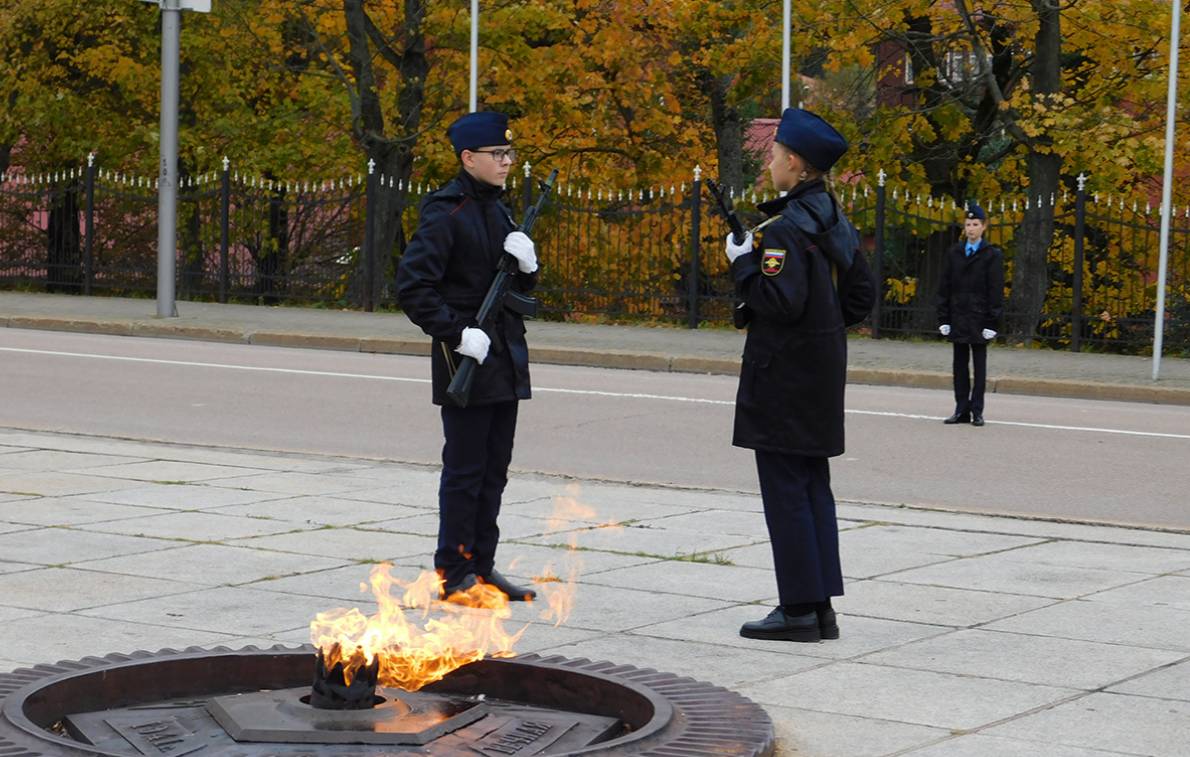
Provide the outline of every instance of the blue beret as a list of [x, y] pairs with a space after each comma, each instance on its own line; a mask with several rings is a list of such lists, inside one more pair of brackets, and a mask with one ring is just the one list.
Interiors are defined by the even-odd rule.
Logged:
[[797, 153], [817, 169], [823, 171], [828, 171], [848, 149], [848, 144], [841, 134], [820, 117], [806, 110], [794, 108], [787, 108], [782, 115], [776, 133], [775, 140]]
[[972, 202], [967, 205], [965, 217], [968, 219], [977, 219], [986, 222], [987, 218], [986, 212], [977, 204]]
[[454, 121], [447, 129], [447, 134], [457, 155], [464, 150], [472, 150], [482, 147], [511, 144], [512, 134], [508, 127], [508, 115], [493, 111], [468, 113]]

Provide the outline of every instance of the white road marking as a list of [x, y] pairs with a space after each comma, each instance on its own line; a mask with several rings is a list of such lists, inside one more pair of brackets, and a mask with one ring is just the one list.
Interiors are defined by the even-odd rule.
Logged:
[[[180, 366], [339, 378], [423, 384], [430, 383], [429, 379], [353, 373], [187, 361], [46, 350], [0, 347], [0, 351], [7, 352]], [[606, 397], [610, 398], [650, 400], [726, 406], [734, 406], [734, 400], [720, 400], [681, 396], [548, 387], [534, 387], [534, 392]], [[1190, 434], [1180, 434], [1094, 427], [1087, 427], [998, 420], [989, 421], [987, 425], [1011, 426], [1037, 429], [1190, 440]], [[916, 420], [939, 421], [945, 416], [849, 409], [848, 414]]]

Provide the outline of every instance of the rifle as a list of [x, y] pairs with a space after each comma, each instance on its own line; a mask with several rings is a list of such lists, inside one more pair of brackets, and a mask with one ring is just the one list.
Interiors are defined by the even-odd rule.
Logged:
[[[502, 305], [523, 316], [534, 317], [537, 311], [538, 300], [510, 290], [512, 277], [517, 271], [517, 260], [506, 252], [500, 258], [495, 276], [476, 315], [476, 327], [483, 329]], [[446, 396], [460, 408], [468, 405], [478, 363], [473, 357], [464, 356], [446, 391]], [[526, 211], [519, 228], [526, 236], [530, 233], [552, 189], [559, 171], [555, 168], [541, 185], [540, 194], [535, 204]]]
[[[715, 200], [730, 229], [733, 243], [738, 245], [744, 242], [747, 234], [735, 211], [732, 203], [725, 193], [713, 179], [707, 179], [706, 183], [710, 193]], [[746, 327], [751, 319], [752, 314], [746, 303], [741, 300], [735, 303], [732, 313], [734, 326], [738, 329], [742, 329]]]

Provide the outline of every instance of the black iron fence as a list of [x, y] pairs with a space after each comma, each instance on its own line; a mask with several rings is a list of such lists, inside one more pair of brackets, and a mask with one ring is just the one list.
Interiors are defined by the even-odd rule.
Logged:
[[[178, 201], [177, 293], [181, 299], [393, 308], [391, 255], [372, 256], [365, 243], [366, 188], [405, 193], [404, 237], [415, 229], [417, 203], [431, 187], [363, 176], [317, 183], [242, 176], [226, 167], [221, 172], [181, 178]], [[689, 185], [607, 192], [560, 185], [535, 232], [542, 269], [539, 293], [546, 318], [667, 321], [692, 326], [730, 323], [732, 285], [722, 247], [728, 229], [703, 198], [698, 173]], [[88, 294], [151, 296], [156, 290], [156, 190], [151, 181], [87, 166], [50, 175], [8, 174], [0, 178], [0, 286]], [[1062, 196], [986, 203], [992, 217], [987, 238], [1004, 249], [1010, 283], [1016, 240], [1028, 201], [1052, 205], [1056, 232], [1049, 254], [1049, 292], [1037, 328], [1040, 339], [1054, 347], [1142, 352], [1151, 347], [1154, 320], [1160, 216], [1156, 209], [1079, 190]], [[954, 204], [883, 186], [842, 186], [838, 196], [863, 237], [865, 251], [882, 282], [880, 303], [863, 328], [875, 336], [929, 336], [935, 334], [934, 297], [945, 249], [961, 236], [961, 214]], [[1190, 210], [1172, 218], [1169, 252], [1165, 343], [1169, 352], [1190, 354]], [[510, 184], [509, 204], [521, 211], [535, 199], [533, 180]], [[748, 189], [734, 199], [746, 221], [757, 222], [756, 194]], [[388, 266], [382, 277], [365, 275], [374, 266]]]

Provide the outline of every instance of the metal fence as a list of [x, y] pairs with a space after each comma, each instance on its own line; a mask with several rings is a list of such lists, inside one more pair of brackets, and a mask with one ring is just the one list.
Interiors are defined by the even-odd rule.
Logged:
[[[418, 202], [431, 187], [362, 176], [314, 184], [240, 175], [225, 165], [223, 172], [182, 178], [178, 201], [177, 290], [181, 299], [395, 308], [389, 255], [371, 262], [364, 242], [365, 190], [405, 192], [404, 237], [414, 232]], [[542, 271], [538, 293], [547, 319], [658, 320], [691, 326], [730, 323], [732, 284], [722, 248], [727, 226], [703, 198], [698, 173], [689, 186], [606, 192], [562, 184], [549, 204], [535, 232]], [[156, 192], [152, 182], [88, 166], [49, 175], [8, 174], [0, 178], [0, 286], [88, 294], [151, 296], [156, 288]], [[1049, 289], [1038, 331], [1040, 340], [1053, 346], [1143, 353], [1152, 343], [1160, 214], [1155, 209], [1079, 191], [1059, 197], [1031, 199], [1053, 205], [1056, 231], [1049, 255]], [[960, 214], [954, 204], [880, 185], [841, 187], [837, 196], [861, 233], [866, 253], [882, 284], [879, 305], [862, 328], [875, 336], [927, 336], [935, 334], [934, 297], [945, 249], [961, 236]], [[1190, 354], [1190, 210], [1172, 219], [1165, 342], [1170, 354]], [[987, 239], [1004, 250], [1009, 282], [1026, 199], [982, 203], [992, 214]], [[534, 200], [534, 181], [526, 178], [510, 185], [508, 203], [521, 212]], [[755, 206], [760, 197], [750, 190], [736, 193], [736, 206], [747, 221], [759, 221]], [[368, 264], [389, 265], [374, 292]]]

